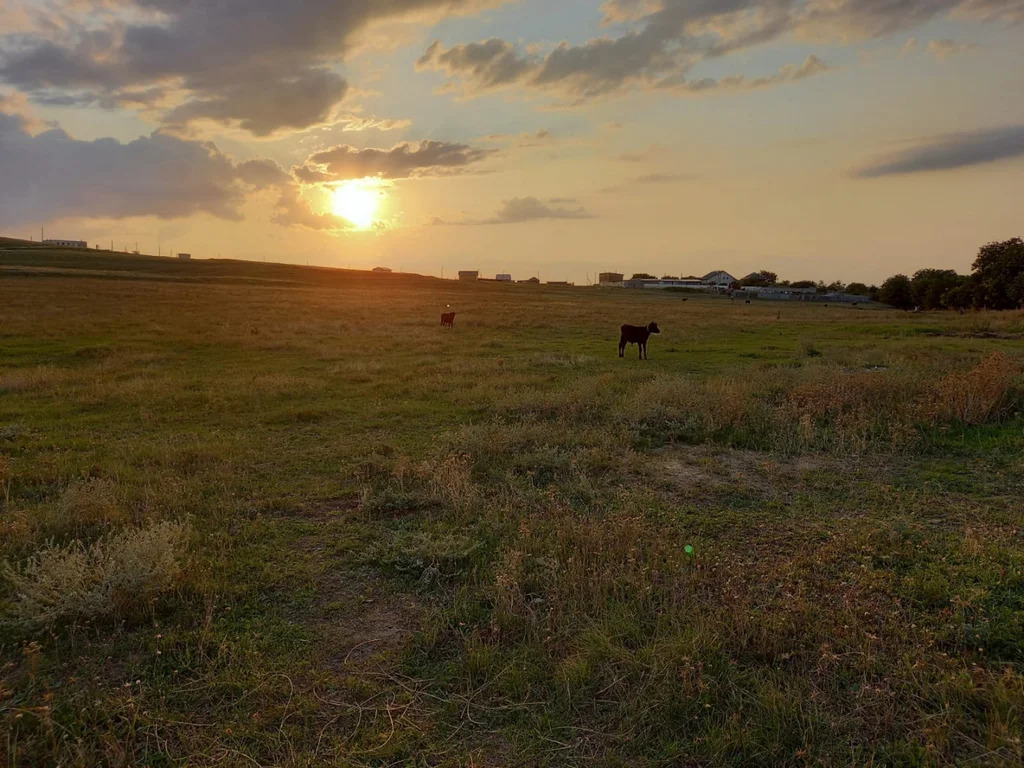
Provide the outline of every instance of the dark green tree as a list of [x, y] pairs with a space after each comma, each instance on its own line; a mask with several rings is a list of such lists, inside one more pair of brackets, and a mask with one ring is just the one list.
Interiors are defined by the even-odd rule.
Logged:
[[637, 280], [638, 279], [657, 279], [653, 275], [646, 273], [634, 273], [631, 279]]
[[948, 292], [960, 286], [963, 278], [953, 270], [945, 269], [923, 269], [916, 272], [911, 279], [911, 289], [915, 305], [928, 310], [940, 309], [944, 307], [943, 296]]
[[903, 274], [899, 274], [889, 278], [883, 283], [878, 292], [878, 301], [900, 309], [908, 309], [914, 306], [914, 301], [910, 278]]
[[869, 289], [867, 285], [858, 282], [854, 282], [846, 285], [846, 292], [851, 294], [867, 296], [869, 293]]
[[978, 281], [980, 291], [976, 292], [975, 298], [982, 298], [984, 305], [992, 309], [1011, 309], [1019, 307], [1024, 303], [1024, 241], [1018, 237], [1006, 241], [990, 243], [982, 247], [973, 265], [974, 275]]

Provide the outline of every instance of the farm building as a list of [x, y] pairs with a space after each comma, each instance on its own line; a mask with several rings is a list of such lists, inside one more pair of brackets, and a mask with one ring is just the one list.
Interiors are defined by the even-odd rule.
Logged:
[[76, 248], [88, 248], [88, 243], [84, 241], [52, 239], [42, 240], [43, 245], [52, 245], [61, 247]]
[[375, 267], [371, 272], [380, 273], [391, 273], [393, 269], [385, 267]]
[[607, 272], [599, 274], [599, 284], [603, 285], [616, 284], [621, 284], [624, 279], [624, 274], [620, 273], [613, 273]]
[[540, 284], [541, 281], [536, 277], [532, 277], [527, 279], [517, 281], [518, 283], [525, 284]]
[[815, 301], [819, 300], [819, 295], [815, 287], [801, 288], [796, 288], [789, 286], [772, 285], [768, 286], [745, 286], [740, 295], [768, 300], [782, 300]]
[[479, 271], [459, 271], [458, 276], [459, 281], [477, 281], [479, 278]]
[[633, 279], [622, 282], [622, 285], [629, 288], [653, 288], [657, 289], [674, 288], [687, 288], [699, 290], [703, 290], [708, 287], [699, 279], [685, 279], [676, 278], [672, 279]]
[[701, 282], [708, 286], [719, 288], [728, 288], [737, 280], [729, 273], [722, 270], [717, 270], [707, 274], [701, 278]]
[[177, 256], [178, 259], [184, 261], [190, 261], [192, 257], [191, 253], [178, 253]]
[[500, 273], [496, 275], [496, 280], [499, 282], [512, 282], [512, 278], [511, 274], [504, 273]]

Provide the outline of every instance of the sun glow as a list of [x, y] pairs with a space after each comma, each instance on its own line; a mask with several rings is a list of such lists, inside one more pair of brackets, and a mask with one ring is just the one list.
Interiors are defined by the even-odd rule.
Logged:
[[336, 215], [347, 220], [360, 229], [367, 229], [374, 225], [383, 193], [379, 184], [366, 180], [347, 181], [335, 188], [332, 194], [333, 198], [333, 210]]

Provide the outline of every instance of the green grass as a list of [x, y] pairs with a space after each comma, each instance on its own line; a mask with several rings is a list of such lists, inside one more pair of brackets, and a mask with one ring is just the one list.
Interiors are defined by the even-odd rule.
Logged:
[[[1024, 542], [1020, 528], [1024, 482], [1021, 313], [919, 316], [876, 309], [735, 303], [719, 298], [576, 288], [481, 285], [273, 265], [193, 262], [0, 245], [0, 558], [16, 570], [47, 546], [84, 546], [165, 520], [183, 523], [188, 537], [174, 586], [145, 601], [119, 591], [112, 611], [41, 622], [19, 621], [10, 572], [0, 580], [0, 755], [4, 765], [672, 766], [677, 765], [1018, 765], [1024, 758]], [[645, 362], [616, 354], [618, 324], [655, 321], [662, 327]], [[449, 303], [458, 313], [454, 332], [439, 328], [439, 314]]]

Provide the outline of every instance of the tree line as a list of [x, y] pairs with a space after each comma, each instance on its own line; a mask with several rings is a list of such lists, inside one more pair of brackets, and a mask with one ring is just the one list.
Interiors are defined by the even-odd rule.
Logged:
[[[993, 242], [981, 247], [969, 274], [962, 275], [951, 269], [928, 268], [919, 270], [911, 276], [897, 273], [878, 286], [856, 282], [850, 283], [803, 280], [797, 281], [779, 280], [775, 272], [764, 269], [739, 281], [732, 287], [755, 286], [774, 286], [798, 288], [814, 288], [820, 293], [846, 292], [902, 309], [918, 308], [924, 310], [947, 309], [1014, 309], [1024, 307], [1024, 240], [1018, 237], [1001, 242]], [[638, 273], [632, 277], [653, 279], [653, 275]], [[665, 279], [676, 279], [666, 275]]]
[[1024, 306], [1024, 241], [1020, 237], [1001, 242], [994, 242], [981, 247], [969, 275], [962, 275], [950, 269], [921, 269], [909, 277], [901, 273], [888, 278], [877, 291], [877, 301], [902, 309], [919, 308], [923, 310], [942, 309], [1015, 309]]

